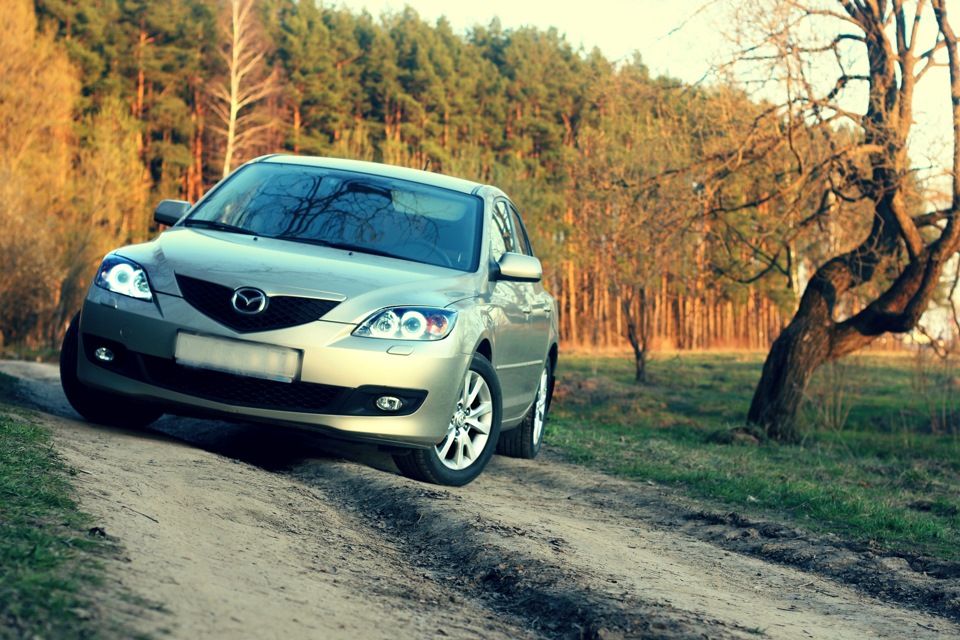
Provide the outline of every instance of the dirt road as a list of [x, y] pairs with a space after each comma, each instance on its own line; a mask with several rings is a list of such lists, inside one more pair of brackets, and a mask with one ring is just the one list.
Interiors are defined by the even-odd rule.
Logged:
[[151, 431], [120, 431], [80, 422], [61, 395], [56, 366], [2, 361], [0, 371], [17, 376], [53, 430], [58, 451], [78, 473], [75, 481], [82, 508], [96, 517], [99, 530], [119, 545], [99, 607], [90, 615], [121, 622], [134, 631], [169, 638], [792, 638], [960, 638], [960, 569], [955, 565], [883, 556], [775, 523], [751, 521], [738, 515], [706, 512], [659, 486], [620, 482], [562, 462], [548, 450], [533, 462], [496, 457], [480, 479], [464, 488], [450, 489], [415, 483], [398, 476], [389, 457], [365, 447], [345, 445], [272, 428], [165, 417]]

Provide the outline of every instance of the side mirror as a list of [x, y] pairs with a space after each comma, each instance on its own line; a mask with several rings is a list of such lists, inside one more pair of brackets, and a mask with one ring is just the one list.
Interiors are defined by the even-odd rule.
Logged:
[[542, 278], [542, 265], [536, 257], [510, 252], [504, 254], [497, 263], [495, 273], [491, 273], [491, 279], [496, 280], [523, 282], [540, 282]]
[[154, 221], [164, 225], [171, 226], [175, 225], [192, 206], [189, 202], [177, 200], [163, 200], [157, 206], [154, 213]]

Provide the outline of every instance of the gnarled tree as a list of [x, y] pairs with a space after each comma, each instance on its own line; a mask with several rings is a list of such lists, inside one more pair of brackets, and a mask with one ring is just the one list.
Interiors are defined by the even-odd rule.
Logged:
[[[774, 83], [783, 100], [771, 107], [739, 149], [715, 156], [712, 177], [719, 184], [749, 167], [765, 166], [778, 188], [738, 203], [724, 203], [714, 211], [722, 217], [744, 208], [762, 206], [781, 211], [780, 252], [754, 252], [753, 262], [786, 273], [795, 241], [830, 218], [861, 234], [858, 242], [819, 264], [809, 277], [793, 318], [770, 348], [747, 418], [776, 440], [789, 441], [798, 437], [796, 420], [803, 394], [814, 371], [822, 364], [859, 350], [886, 332], [903, 333], [913, 329], [935, 295], [948, 260], [960, 249], [960, 74], [956, 35], [948, 19], [946, 0], [761, 0], [740, 4], [740, 23], [754, 30], [749, 45], [740, 47], [739, 64], [746, 64], [764, 84]], [[922, 81], [950, 82], [953, 151], [937, 178], [943, 186], [939, 201], [919, 197], [917, 173], [907, 152]], [[862, 301], [853, 307], [842, 303], [857, 293]]]

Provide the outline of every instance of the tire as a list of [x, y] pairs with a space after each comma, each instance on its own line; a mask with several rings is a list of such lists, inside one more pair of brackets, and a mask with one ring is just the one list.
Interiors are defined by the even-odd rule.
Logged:
[[543, 368], [532, 406], [519, 426], [508, 431], [502, 432], [497, 445], [497, 453], [511, 457], [527, 459], [532, 459], [536, 457], [541, 447], [551, 398], [553, 384], [551, 363], [548, 359]]
[[414, 480], [448, 486], [463, 486], [474, 480], [484, 469], [493, 455], [500, 432], [502, 397], [498, 379], [490, 362], [482, 355], [476, 353], [461, 384], [458, 403], [452, 410], [452, 415], [445, 438], [435, 446], [394, 456], [394, 461], [403, 475]]
[[87, 421], [104, 425], [125, 428], [142, 428], [157, 420], [163, 413], [155, 405], [86, 386], [78, 379], [77, 372], [78, 358], [80, 357], [79, 312], [71, 322], [64, 337], [60, 354], [60, 369], [61, 385], [71, 406]]

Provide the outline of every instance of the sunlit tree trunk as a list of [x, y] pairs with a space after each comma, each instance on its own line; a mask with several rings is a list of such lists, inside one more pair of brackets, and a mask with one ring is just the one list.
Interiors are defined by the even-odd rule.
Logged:
[[205, 118], [206, 114], [205, 103], [201, 98], [201, 93], [199, 87], [199, 80], [195, 80], [193, 91], [193, 105], [190, 116], [193, 124], [193, 130], [190, 143], [191, 162], [186, 171], [183, 193], [185, 200], [195, 202], [203, 194], [204, 158], [204, 148]]

